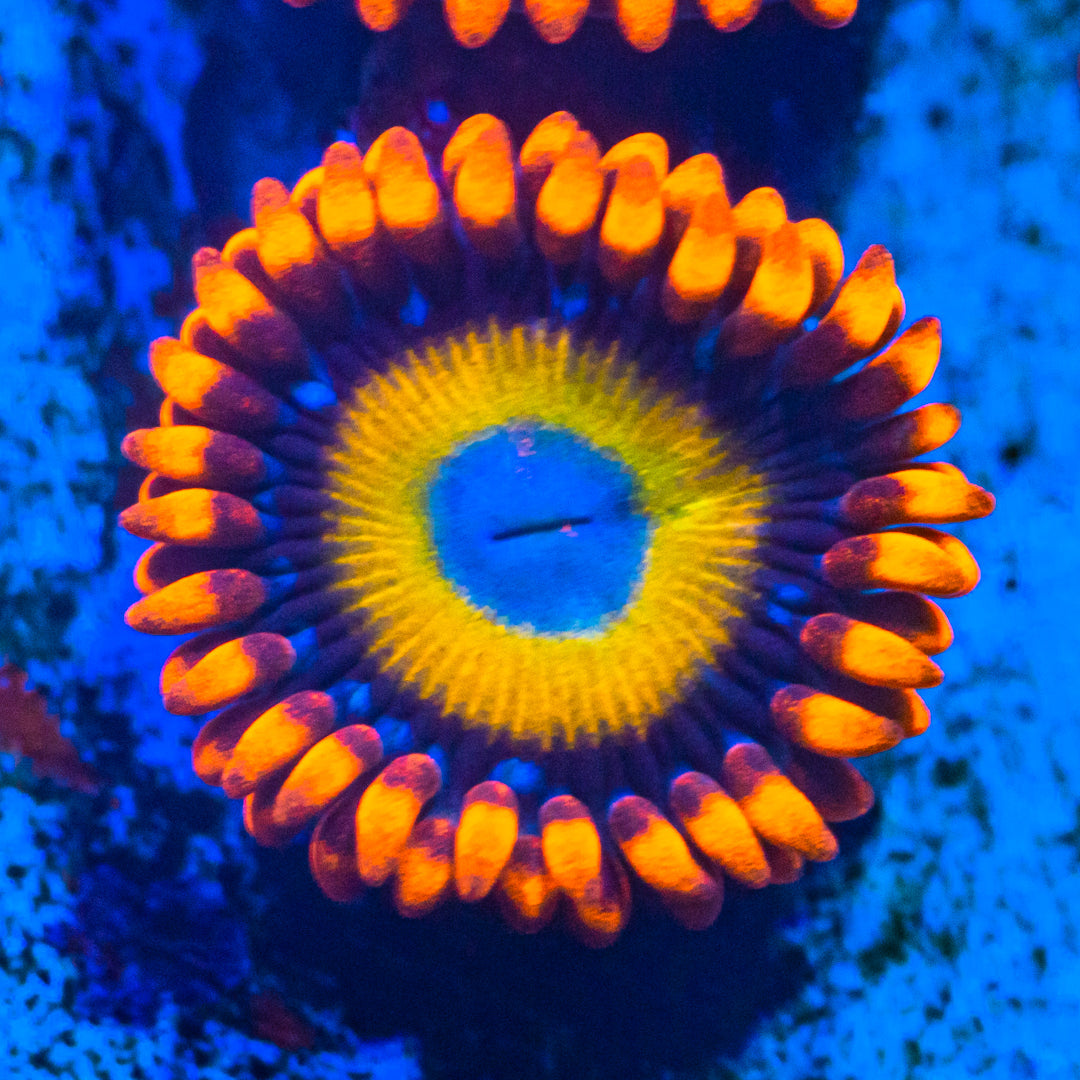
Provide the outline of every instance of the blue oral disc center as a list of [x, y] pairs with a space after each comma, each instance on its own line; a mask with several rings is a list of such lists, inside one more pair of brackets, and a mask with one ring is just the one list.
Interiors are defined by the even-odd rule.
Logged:
[[643, 572], [649, 537], [648, 519], [635, 508], [633, 475], [626, 466], [568, 430], [526, 422], [496, 428], [460, 447], [441, 462], [428, 490], [428, 510], [434, 543], [444, 574], [472, 604], [489, 610], [503, 624], [549, 634], [598, 631], [629, 604]]

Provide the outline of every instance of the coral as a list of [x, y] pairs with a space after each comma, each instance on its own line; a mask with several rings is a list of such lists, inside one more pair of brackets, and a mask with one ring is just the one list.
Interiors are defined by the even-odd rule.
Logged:
[[[536, 32], [547, 43], [558, 44], [572, 37], [588, 13], [615, 18], [621, 35], [636, 49], [649, 53], [667, 42], [675, 19], [684, 15], [702, 16], [718, 30], [726, 32], [736, 31], [751, 22], [761, 10], [764, 0], [700, 0], [696, 5], [675, 0], [617, 0], [612, 4], [601, 0], [525, 0], [524, 10]], [[500, 29], [510, 10], [509, 0], [445, 0], [444, 11], [448, 26], [459, 43], [470, 48], [482, 46]], [[827, 28], [843, 27], [854, 17], [858, 0], [789, 0], [808, 21]], [[411, 0], [355, 0], [357, 12], [368, 29], [384, 31], [395, 27], [408, 10]], [[316, 0], [285, 0], [293, 8], [309, 7]]]
[[100, 781], [93, 769], [81, 760], [75, 747], [60, 731], [58, 720], [48, 713], [45, 700], [38, 692], [25, 690], [26, 674], [11, 664], [0, 665], [0, 749], [30, 759], [36, 775], [47, 777], [63, 785], [88, 794], [94, 794], [100, 789]]
[[915, 691], [942, 679], [930, 656], [950, 644], [949, 622], [929, 597], [961, 596], [976, 585], [979, 570], [963, 543], [931, 526], [985, 516], [994, 500], [949, 464], [912, 462], [951, 439], [959, 413], [944, 403], [896, 412], [930, 382], [941, 349], [937, 321], [922, 318], [894, 340], [905, 311], [888, 252], [872, 246], [845, 279], [840, 241], [823, 220], [790, 221], [777, 191], [757, 188], [731, 207], [717, 158], [698, 154], [669, 171], [667, 145], [655, 134], [633, 135], [604, 154], [566, 112], [543, 120], [515, 156], [503, 124], [475, 115], [456, 129], [433, 176], [418, 138], [391, 128], [366, 151], [337, 142], [291, 192], [272, 179], [255, 185], [252, 227], [193, 259], [198, 306], [175, 339], [154, 342], [150, 367], [166, 395], [159, 427], [130, 433], [123, 452], [151, 472], [121, 524], [154, 543], [135, 570], [144, 597], [128, 611], [130, 625], [154, 634], [199, 632], [173, 652], [161, 674], [166, 708], [183, 716], [221, 710], [195, 740], [195, 771], [244, 803], [245, 825], [261, 843], [283, 844], [316, 820], [309, 861], [323, 891], [341, 901], [389, 880], [400, 912], [420, 916], [451, 894], [471, 903], [493, 896], [512, 926], [536, 931], [560, 908], [590, 945], [612, 942], [630, 914], [630, 870], [688, 927], [707, 926], [719, 914], [725, 875], [752, 887], [797, 879], [805, 862], [832, 859], [837, 842], [826, 824], [862, 815], [873, 795], [848, 758], [877, 753], [925, 730], [930, 717]]

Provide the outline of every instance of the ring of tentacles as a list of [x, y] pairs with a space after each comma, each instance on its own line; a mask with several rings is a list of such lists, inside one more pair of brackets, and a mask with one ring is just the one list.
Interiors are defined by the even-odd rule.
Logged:
[[[755, 19], [766, 0], [699, 0], [695, 5], [686, 0], [524, 0], [524, 12], [538, 35], [549, 44], [563, 43], [575, 34], [587, 14], [613, 16], [623, 37], [638, 51], [652, 52], [667, 41], [677, 16], [702, 16], [715, 28], [726, 33], [740, 29]], [[458, 42], [467, 47], [478, 47], [488, 42], [502, 26], [511, 8], [510, 0], [443, 0], [446, 23]], [[846, 26], [855, 15], [858, 0], [790, 0], [791, 5], [807, 20], [826, 29]], [[399, 24], [413, 0], [354, 0], [357, 12], [367, 29], [384, 32]], [[285, 0], [291, 7], [308, 7], [317, 0]]]
[[434, 173], [416, 136], [401, 127], [384, 132], [365, 153], [341, 141], [290, 191], [271, 178], [254, 186], [252, 227], [193, 258], [197, 304], [177, 338], [153, 343], [150, 366], [165, 395], [159, 427], [129, 433], [123, 452], [150, 473], [121, 524], [154, 543], [138, 563], [130, 625], [152, 634], [194, 633], [165, 662], [161, 680], [166, 709], [186, 716], [214, 712], [193, 745], [196, 773], [244, 802], [244, 823], [261, 844], [283, 845], [311, 825], [310, 868], [324, 893], [341, 902], [388, 881], [400, 912], [419, 916], [450, 896], [496, 904], [513, 927], [533, 932], [560, 912], [587, 943], [610, 943], [626, 923], [633, 893], [654, 894], [686, 926], [703, 927], [719, 914], [725, 876], [753, 888], [797, 879], [805, 862], [832, 859], [838, 848], [828, 824], [865, 813], [873, 795], [849, 759], [885, 750], [926, 729], [929, 714], [915, 692], [942, 679], [930, 656], [948, 647], [952, 630], [933, 597], [954, 597], [974, 588], [979, 570], [963, 543], [933, 526], [987, 515], [993, 498], [949, 464], [914, 462], [957, 432], [958, 411], [940, 402], [897, 411], [929, 383], [940, 353], [939, 324], [923, 318], [894, 339], [905, 309], [888, 252], [872, 246], [845, 279], [838, 236], [821, 220], [790, 221], [778, 192], [759, 188], [730, 206], [717, 158], [698, 154], [670, 170], [662, 138], [637, 134], [604, 153], [568, 113], [544, 119], [515, 154], [503, 123], [483, 114], [459, 126]]

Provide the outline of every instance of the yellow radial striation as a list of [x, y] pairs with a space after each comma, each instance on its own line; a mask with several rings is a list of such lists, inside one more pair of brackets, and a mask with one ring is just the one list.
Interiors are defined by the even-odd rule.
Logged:
[[[389, 370], [358, 388], [342, 416], [328, 470], [327, 542], [341, 571], [337, 586], [350, 591], [350, 608], [360, 615], [382, 667], [413, 693], [473, 727], [541, 748], [593, 746], [607, 735], [644, 734], [731, 641], [731, 627], [750, 601], [757, 535], [769, 497], [764, 478], [734, 456], [731, 438], [716, 431], [701, 408], [684, 403], [619, 356], [616, 346], [602, 353], [542, 326], [502, 328], [494, 324], [406, 355]], [[565, 429], [625, 466], [634, 480], [635, 508], [648, 522], [648, 545], [639, 582], [625, 607], [588, 633], [541, 633], [501, 622], [495, 613], [472, 604], [442, 572], [428, 516], [428, 490], [443, 460], [491, 430], [524, 423]]]

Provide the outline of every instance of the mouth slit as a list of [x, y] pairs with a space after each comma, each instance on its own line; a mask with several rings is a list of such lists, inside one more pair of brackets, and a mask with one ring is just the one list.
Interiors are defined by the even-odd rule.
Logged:
[[564, 529], [591, 524], [593, 519], [589, 517], [569, 517], [565, 518], [559, 518], [546, 522], [534, 523], [500, 531], [492, 535], [491, 541], [503, 541], [527, 536], [560, 531]]

